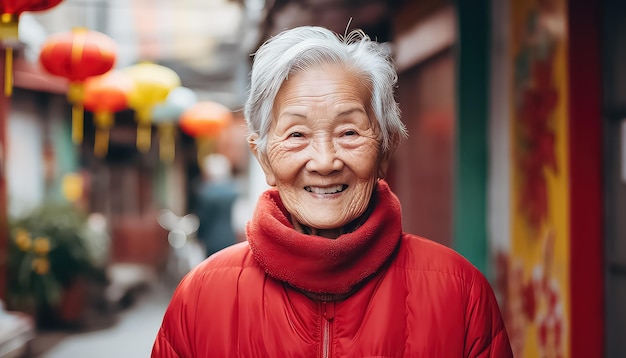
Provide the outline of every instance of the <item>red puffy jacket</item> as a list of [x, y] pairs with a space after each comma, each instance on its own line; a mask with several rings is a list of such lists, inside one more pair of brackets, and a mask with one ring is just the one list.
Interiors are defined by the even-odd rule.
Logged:
[[228, 248], [210, 257], [184, 278], [174, 294], [153, 347], [152, 357], [446, 357], [512, 357], [510, 345], [493, 292], [483, 275], [465, 259], [450, 249], [434, 242], [401, 232], [399, 201], [381, 180], [370, 212], [364, 222], [355, 224], [355, 229], [335, 240], [298, 233], [293, 227], [276, 191], [272, 189], [263, 195], [247, 228], [248, 241]]

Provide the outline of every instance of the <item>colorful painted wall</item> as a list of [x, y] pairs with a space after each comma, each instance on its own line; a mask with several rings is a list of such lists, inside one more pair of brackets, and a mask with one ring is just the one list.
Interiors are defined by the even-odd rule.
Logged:
[[[494, 284], [498, 293], [515, 357], [573, 357], [602, 356], [602, 312], [598, 303], [602, 301], [602, 240], [599, 222], [601, 194], [599, 176], [601, 163], [599, 137], [601, 122], [598, 99], [600, 91], [599, 77], [593, 65], [599, 39], [589, 34], [598, 34], [599, 26], [590, 8], [577, 0], [510, 0], [504, 5], [494, 3], [492, 42], [491, 118], [490, 125], [492, 143], [490, 147], [491, 181], [489, 217], [498, 217], [500, 221], [490, 221], [490, 245], [495, 264]], [[570, 25], [573, 19], [590, 18], [582, 29]], [[498, 16], [503, 16], [507, 20], [498, 21]], [[580, 58], [592, 61], [583, 64]]]
[[509, 263], [508, 302], [508, 324], [515, 353], [519, 357], [535, 356], [533, 351], [544, 357], [567, 357], [569, 334], [569, 259], [568, 136], [567, 128], [568, 106], [566, 13], [565, 0], [551, 2], [529, 0], [513, 2], [511, 10], [511, 59], [512, 63], [511, 114], [511, 225], [512, 233]]

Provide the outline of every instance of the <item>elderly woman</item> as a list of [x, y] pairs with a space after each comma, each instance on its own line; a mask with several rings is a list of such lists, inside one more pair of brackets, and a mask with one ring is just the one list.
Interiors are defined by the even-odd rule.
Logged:
[[283, 32], [269, 40], [256, 52], [252, 69], [250, 94], [245, 109], [251, 149], [264, 170], [267, 182], [272, 188], [262, 195], [246, 230], [247, 241], [227, 248], [209, 257], [182, 280], [171, 301], [152, 350], [153, 357], [513, 357], [494, 293], [483, 275], [469, 262], [447, 247], [402, 231], [401, 204], [383, 179], [393, 151], [405, 133], [393, 92], [397, 76], [385, 49], [358, 30], [343, 38], [320, 27], [301, 27]]

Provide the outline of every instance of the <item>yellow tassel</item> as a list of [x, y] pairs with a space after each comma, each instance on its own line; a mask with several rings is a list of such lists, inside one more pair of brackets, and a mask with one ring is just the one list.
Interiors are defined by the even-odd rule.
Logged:
[[137, 130], [136, 145], [139, 150], [144, 153], [149, 151], [151, 146], [151, 122], [140, 121], [137, 126]]
[[113, 124], [113, 114], [109, 112], [96, 112], [95, 114], [94, 121], [97, 127], [95, 135], [94, 150], [95, 155], [100, 158], [105, 157], [108, 151], [109, 137], [109, 131]]
[[197, 149], [197, 157], [198, 165], [201, 170], [204, 169], [204, 164], [203, 162], [206, 157], [213, 153], [214, 148], [215, 144], [214, 138], [206, 137], [201, 137], [196, 139]]
[[170, 163], [174, 160], [175, 156], [175, 128], [173, 124], [164, 124], [159, 127], [159, 140], [160, 138], [159, 147], [159, 155], [161, 160], [166, 163]]
[[72, 140], [74, 144], [78, 144], [82, 143], [83, 137], [84, 126], [83, 125], [83, 117], [84, 111], [82, 103], [74, 103], [72, 107]]
[[13, 48], [7, 47], [5, 50], [5, 86], [4, 91], [6, 97], [11, 97], [12, 93], [13, 81]]
[[108, 152], [109, 136], [109, 128], [97, 128], [95, 134], [94, 153], [97, 157], [102, 158], [106, 156]]
[[74, 144], [78, 144], [82, 143], [83, 138], [84, 126], [83, 122], [84, 120], [84, 110], [83, 106], [84, 92], [84, 85], [79, 82], [71, 82], [69, 85], [67, 95], [68, 100], [72, 105], [72, 140]]
[[19, 40], [18, 34], [19, 14], [12, 14], [7, 12], [0, 14], [0, 39], [3, 42], [8, 43], [8, 47], [5, 48], [5, 73], [4, 92], [6, 97], [10, 97], [12, 95], [13, 85], [13, 49], [10, 45], [14, 42], [18, 42]]

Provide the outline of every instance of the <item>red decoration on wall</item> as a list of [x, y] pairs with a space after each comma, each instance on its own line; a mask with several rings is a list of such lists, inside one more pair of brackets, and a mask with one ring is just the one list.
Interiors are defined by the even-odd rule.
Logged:
[[84, 82], [87, 78], [103, 74], [112, 69], [116, 59], [117, 46], [113, 40], [105, 34], [83, 28], [76, 28], [70, 32], [59, 33], [50, 36], [42, 48], [40, 55], [40, 62], [45, 69], [52, 74], [69, 79], [68, 101], [73, 104], [72, 119], [72, 140], [76, 143], [82, 142], [83, 128], [83, 110]]
[[537, 229], [546, 221], [548, 214], [548, 200], [547, 175], [549, 170], [556, 174], [558, 170], [555, 149], [555, 129], [553, 125], [552, 115], [558, 102], [558, 93], [553, 84], [553, 59], [551, 55], [544, 59], [531, 62], [532, 85], [526, 88], [522, 94], [522, 102], [519, 110], [518, 141], [518, 160], [521, 182], [520, 209], [527, 219], [530, 226]]
[[55, 6], [61, 2], [61, 0], [0, 0], [0, 40], [5, 48], [5, 71], [4, 82], [5, 80], [4, 92], [7, 97], [12, 94], [12, 75], [13, 47], [19, 42], [18, 33], [19, 18], [22, 12], [29, 11], [39, 11], [46, 10]]

